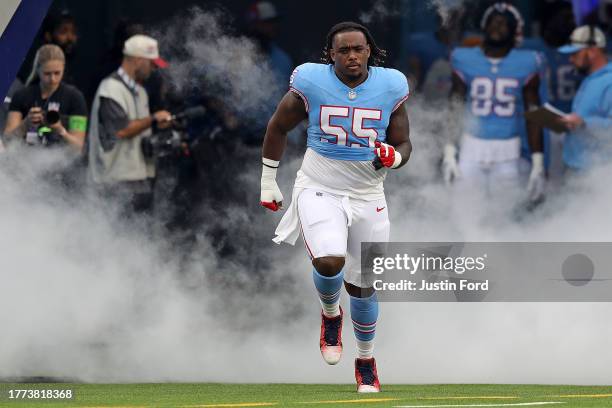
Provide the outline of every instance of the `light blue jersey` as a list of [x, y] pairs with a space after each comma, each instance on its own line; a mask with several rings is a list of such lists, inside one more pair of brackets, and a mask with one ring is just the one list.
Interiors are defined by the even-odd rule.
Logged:
[[[549, 103], [563, 112], [570, 113], [572, 102], [581, 80], [581, 76], [577, 74], [576, 70], [569, 60], [569, 55], [559, 52], [557, 48], [549, 46], [541, 37], [535, 37], [533, 38], [526, 38], [521, 45], [521, 48], [537, 51], [542, 55], [544, 60], [543, 67], [540, 77], [540, 98], [541, 104]], [[551, 158], [551, 143], [550, 138], [555, 136], [551, 136], [551, 130], [543, 128], [543, 148], [545, 167], [548, 168], [552, 160], [556, 160], [556, 158]], [[529, 159], [531, 156], [526, 129], [521, 134], [521, 151], [522, 157]]]
[[537, 51], [544, 55], [546, 63], [544, 68], [545, 78], [541, 82], [542, 89], [540, 93], [540, 97], [543, 103], [548, 102], [563, 112], [569, 113], [571, 109], [571, 104], [580, 83], [580, 77], [569, 60], [569, 54], [560, 53], [556, 48], [548, 46], [544, 40], [540, 38], [529, 38], [524, 41], [521, 48]]
[[465, 131], [476, 137], [484, 139], [507, 139], [519, 136], [524, 122], [523, 115], [524, 111], [523, 88], [535, 75], [539, 75], [541, 68], [541, 59], [538, 53], [532, 51], [512, 49], [506, 57], [496, 60], [487, 58], [480, 47], [455, 49], [451, 55], [451, 64], [454, 70], [463, 81], [467, 88], [466, 114]]
[[372, 160], [375, 141], [385, 141], [391, 114], [408, 97], [409, 91], [406, 77], [397, 70], [370, 66], [368, 77], [365, 82], [354, 88], [349, 88], [336, 76], [333, 65], [307, 63], [297, 67], [293, 72], [290, 81], [290, 91], [296, 93], [304, 100], [309, 119], [307, 146], [323, 156], [332, 159], [363, 161]]
[[612, 62], [585, 78], [582, 82], [572, 104], [572, 112], [577, 114], [584, 120], [585, 125], [579, 129], [568, 133], [565, 139], [563, 149], [563, 160], [566, 165], [574, 169], [586, 169], [590, 167], [597, 156], [608, 161], [612, 155]]

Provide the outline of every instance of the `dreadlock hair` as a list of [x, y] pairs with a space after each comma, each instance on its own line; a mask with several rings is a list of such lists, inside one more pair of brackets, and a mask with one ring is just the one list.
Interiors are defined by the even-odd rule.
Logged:
[[383, 64], [387, 55], [387, 51], [378, 47], [370, 31], [363, 25], [353, 22], [342, 22], [333, 26], [327, 34], [325, 47], [323, 48], [321, 61], [325, 64], [333, 64], [330, 53], [334, 36], [341, 32], [359, 31], [363, 33], [369, 46], [370, 46], [371, 54], [368, 60], [368, 66], [379, 66]]

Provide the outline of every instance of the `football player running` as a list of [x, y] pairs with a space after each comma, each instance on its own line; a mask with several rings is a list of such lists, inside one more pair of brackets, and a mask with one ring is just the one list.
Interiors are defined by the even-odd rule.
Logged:
[[[487, 195], [515, 190], [521, 185], [519, 171], [521, 142], [520, 131], [524, 123], [524, 110], [540, 105], [538, 89], [540, 84], [539, 73], [542, 68], [540, 55], [534, 51], [514, 49], [522, 34], [522, 19], [515, 7], [503, 2], [497, 2], [486, 10], [480, 24], [484, 32], [484, 41], [481, 47], [455, 49], [451, 56], [453, 71], [451, 98], [454, 112], [462, 111], [458, 116], [463, 116], [463, 133], [461, 137], [458, 163], [456, 143], [445, 145], [442, 170], [445, 181], [449, 183], [456, 179], [461, 185], [485, 191]], [[530, 122], [527, 125], [528, 142], [532, 153], [531, 160], [532, 165], [527, 188], [529, 200], [536, 203], [541, 198], [544, 190], [544, 167], [542, 149], [542, 132], [540, 127]]]
[[292, 201], [277, 228], [275, 242], [294, 244], [301, 231], [313, 267], [312, 276], [323, 309], [319, 348], [327, 364], [337, 364], [342, 354], [342, 331], [343, 311], [339, 305], [342, 284], [350, 296], [350, 312], [357, 344], [355, 371], [358, 392], [380, 392], [380, 386], [373, 351], [374, 336], [378, 314], [378, 303], [371, 279], [361, 275], [360, 266], [361, 241], [388, 241], [390, 226], [383, 185], [387, 170], [400, 168], [408, 161], [412, 148], [409, 138], [409, 122], [404, 103], [408, 97], [409, 89], [405, 76], [397, 70], [379, 67], [387, 53], [378, 47], [368, 29], [358, 23], [344, 22], [333, 26], [327, 36], [322, 63], [308, 63], [298, 66], [291, 75], [289, 92], [283, 97], [268, 124], [263, 146], [261, 189], [261, 205], [275, 212], [283, 206], [283, 197], [276, 181], [276, 174], [286, 143], [287, 133], [306, 118], [308, 122], [307, 149], [293, 189]]

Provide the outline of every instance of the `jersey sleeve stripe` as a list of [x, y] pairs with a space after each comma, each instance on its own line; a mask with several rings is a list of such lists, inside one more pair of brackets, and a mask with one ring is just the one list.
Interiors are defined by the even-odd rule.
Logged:
[[453, 69], [453, 71], [465, 84], [466, 82], [466, 80], [463, 74], [463, 73], [456, 69]]
[[392, 111], [392, 113], [396, 111], [401, 105], [403, 103], [409, 98], [410, 94], [406, 94], [404, 97], [399, 100], [393, 108]]
[[295, 88], [294, 87], [290, 87], [289, 90], [290, 91], [298, 95], [303, 101], [305, 105], [306, 112], [308, 113], [309, 111], [309, 105], [307, 97], [301, 92]]
[[305, 238], [305, 237], [302, 226], [300, 224], [300, 230], [303, 240], [304, 243], [307, 250], [308, 254], [311, 259], [314, 259], [314, 256]]
[[533, 72], [526, 78], [524, 83], [525, 85], [529, 83], [534, 77], [539, 75], [539, 73], [537, 72]]

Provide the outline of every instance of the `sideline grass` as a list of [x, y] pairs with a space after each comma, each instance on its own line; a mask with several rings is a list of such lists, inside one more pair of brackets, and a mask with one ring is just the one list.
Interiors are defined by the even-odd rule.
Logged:
[[[612, 386], [551, 386], [529, 385], [383, 385], [383, 392], [379, 394], [357, 395], [354, 385], [258, 384], [80, 384], [59, 383], [24, 384], [0, 383], [0, 407], [119, 407], [142, 408], [165, 407], [201, 408], [255, 407], [291, 407], [295, 408], [320, 407], [462, 407], [539, 407], [612, 407]], [[59, 400], [8, 399], [10, 389], [32, 390], [53, 389], [62, 390], [71, 389], [75, 396], [72, 400]]]

